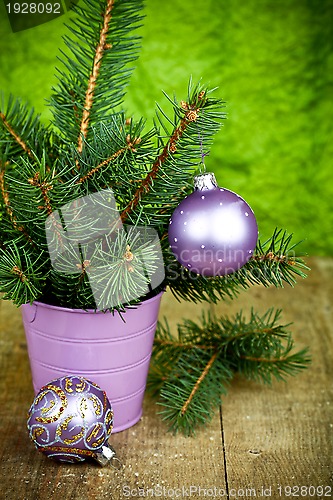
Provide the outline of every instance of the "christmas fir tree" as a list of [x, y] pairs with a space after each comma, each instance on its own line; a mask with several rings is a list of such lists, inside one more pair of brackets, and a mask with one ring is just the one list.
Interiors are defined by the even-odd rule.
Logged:
[[[234, 299], [240, 291], [256, 284], [281, 287], [285, 283], [293, 286], [298, 276], [305, 277], [306, 266], [301, 258], [296, 256], [293, 243], [285, 231], [275, 229], [268, 241], [258, 242], [253, 255], [242, 268], [223, 276], [203, 276], [183, 267], [170, 249], [168, 230], [170, 217], [185, 196], [193, 192], [193, 176], [199, 172], [202, 158], [208, 152], [225, 116], [223, 100], [215, 96], [216, 91], [190, 81], [187, 92], [180, 100], [166, 96], [171, 114], [157, 106], [155, 122], [149, 127], [143, 118], [135, 122], [122, 104], [134, 62], [138, 56], [140, 40], [135, 33], [143, 18], [141, 0], [84, 0], [75, 9], [75, 16], [68, 27], [69, 35], [65, 37], [67, 52], [62, 54], [62, 66], [57, 70], [58, 82], [48, 103], [53, 115], [52, 123], [46, 127], [26, 104], [11, 96], [6, 103], [2, 102], [0, 114], [0, 229], [0, 291], [3, 299], [12, 300], [17, 306], [35, 300], [69, 308], [104, 309], [108, 312], [121, 312], [168, 287], [177, 299], [197, 302], [208, 301], [212, 303], [228, 298]], [[185, 319], [179, 327], [177, 339], [166, 323], [158, 324], [151, 365], [149, 388], [160, 396], [163, 415], [172, 429], [191, 434], [197, 425], [210, 418], [234, 373], [239, 372], [248, 378], [270, 382], [273, 378], [282, 379], [308, 366], [309, 358], [306, 350], [294, 352], [292, 337], [287, 325], [279, 324], [280, 311], [270, 310], [261, 317], [252, 310], [248, 320], [241, 312], [235, 318], [203, 316], [201, 325]], [[67, 231], [61, 215], [64, 205], [73, 217], [79, 212], [80, 227], [72, 243], [67, 241], [57, 266], [52, 258], [47, 228], [51, 231], [59, 255]], [[98, 307], [91, 280], [91, 255], [98, 255], [104, 290], [103, 307]], [[98, 231], [108, 232], [111, 237], [98, 243], [89, 237], [95, 226], [96, 214], [106, 213], [108, 202], [113, 211], [111, 217], [102, 217]], [[157, 269], [158, 248], [163, 256], [163, 278], [153, 287], [149, 285]], [[79, 200], [91, 200], [94, 210], [83, 210]], [[158, 235], [158, 245], [150, 235]], [[81, 236], [87, 240], [77, 243]], [[107, 295], [112, 290], [112, 299]]]

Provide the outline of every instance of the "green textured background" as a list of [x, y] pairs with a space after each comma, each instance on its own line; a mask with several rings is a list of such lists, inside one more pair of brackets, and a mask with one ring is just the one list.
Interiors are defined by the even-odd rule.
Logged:
[[[218, 94], [226, 101], [228, 117], [206, 161], [207, 169], [215, 171], [219, 184], [237, 192], [247, 200], [256, 213], [262, 238], [270, 236], [275, 226], [281, 227], [295, 234], [295, 240], [305, 239], [300, 250], [317, 255], [333, 255], [333, 36], [333, 0], [171, 0], [167, 1], [147, 0], [145, 25], [140, 31], [143, 38], [141, 55], [130, 85], [125, 105], [136, 118], [144, 114], [150, 124], [153, 117], [155, 101], [165, 104], [161, 89], [172, 95], [174, 91], [179, 99], [186, 98], [187, 83], [191, 74], [195, 82], [199, 79], [213, 87], [219, 86]], [[65, 16], [40, 26], [16, 34], [11, 33], [3, 3], [0, 8], [0, 88], [28, 100], [46, 121], [51, 116], [43, 101], [50, 95], [51, 85], [55, 83], [54, 72]]]

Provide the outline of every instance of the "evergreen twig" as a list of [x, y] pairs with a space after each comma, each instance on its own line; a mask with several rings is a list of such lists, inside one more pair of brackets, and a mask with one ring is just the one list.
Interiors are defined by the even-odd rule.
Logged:
[[7, 120], [5, 115], [3, 114], [5, 113], [0, 112], [0, 119], [1, 119], [4, 126], [16, 142], [28, 156], [32, 157], [32, 154], [30, 149], [20, 136], [13, 128]]
[[294, 375], [308, 366], [310, 359], [307, 348], [294, 352], [294, 345], [288, 326], [279, 323], [281, 311], [271, 309], [261, 316], [252, 310], [248, 321], [241, 312], [230, 318], [225, 316], [218, 318], [203, 314], [201, 324], [188, 319], [178, 326], [178, 336], [174, 338], [167, 323], [163, 324], [159, 323], [154, 344], [151, 366], [148, 382], [148, 389], [156, 395], [160, 394], [160, 403], [164, 409], [160, 412], [172, 431], [183, 431], [187, 435], [193, 434], [199, 424], [203, 424], [212, 417], [214, 411], [220, 404], [220, 400], [234, 374], [238, 372], [247, 378], [270, 384], [274, 379], [285, 380], [287, 376]]
[[[132, 199], [120, 215], [123, 222], [125, 221], [129, 214], [138, 204], [143, 194], [148, 192], [157, 176], [158, 172], [160, 168], [168, 157], [176, 152], [177, 150], [178, 141], [182, 138], [189, 124], [196, 122], [200, 112], [206, 103], [206, 92], [196, 88], [192, 95], [189, 103], [182, 102], [185, 109], [185, 115], [179, 118], [178, 119], [171, 134], [163, 148], [153, 163], [151, 169], [146, 176], [141, 182], [140, 186], [136, 190]], [[160, 106], [159, 109], [161, 111]]]
[[284, 283], [293, 286], [296, 282], [297, 277], [305, 278], [308, 267], [302, 258], [296, 254], [295, 249], [297, 245], [292, 240], [292, 235], [288, 235], [286, 231], [276, 228], [271, 238], [263, 242], [259, 240], [253, 257], [240, 269], [232, 274], [220, 277], [204, 277], [193, 273], [180, 265], [171, 253], [167, 253], [166, 268], [170, 271], [167, 275], [167, 282], [176, 299], [189, 300], [196, 302], [207, 300], [215, 303], [226, 296], [230, 298], [235, 298], [242, 288], [247, 289], [256, 283], [267, 287], [271, 285], [278, 287], [282, 287]]
[[105, 11], [103, 17], [103, 22], [93, 62], [93, 68], [89, 78], [85, 98], [80, 127], [80, 132], [78, 140], [78, 152], [81, 153], [83, 146], [83, 138], [87, 137], [90, 113], [92, 108], [96, 82], [99, 75], [103, 55], [105, 50], [112, 48], [111, 44], [107, 44], [107, 36], [109, 29], [109, 24], [111, 19], [111, 15], [114, 4], [114, 0], [107, 0]]

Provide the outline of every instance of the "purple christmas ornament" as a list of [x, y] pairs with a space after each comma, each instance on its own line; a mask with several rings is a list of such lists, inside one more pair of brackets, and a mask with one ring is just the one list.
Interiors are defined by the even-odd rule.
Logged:
[[241, 268], [252, 256], [258, 239], [258, 229], [256, 220], [253, 212], [249, 205], [237, 194], [227, 189], [218, 187], [215, 177], [213, 173], [204, 173], [195, 177], [194, 182], [195, 190], [181, 202], [172, 215], [170, 220], [168, 233], [171, 249], [178, 261], [190, 271], [205, 276], [220, 276], [232, 273]]
[[27, 423], [29, 434], [37, 449], [49, 457], [66, 462], [78, 462], [90, 458], [94, 458], [103, 466], [115, 456], [115, 451], [106, 444], [111, 433], [113, 424], [113, 411], [106, 394], [98, 385], [81, 377], [73, 376], [67, 376], [52, 381], [42, 388], [36, 396], [29, 410]]

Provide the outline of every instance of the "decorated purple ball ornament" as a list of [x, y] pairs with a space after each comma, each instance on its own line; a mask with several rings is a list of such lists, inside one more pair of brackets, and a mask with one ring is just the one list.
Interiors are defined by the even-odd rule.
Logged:
[[194, 177], [194, 191], [181, 202], [173, 213], [169, 223], [168, 237], [171, 249], [177, 260], [181, 264], [191, 272], [205, 276], [221, 276], [233, 273], [242, 267], [252, 257], [258, 238], [258, 228], [255, 216], [249, 205], [237, 194], [227, 189], [218, 187], [214, 174], [207, 172]]
[[65, 462], [81, 462], [88, 458], [95, 459], [103, 466], [115, 459], [115, 452], [107, 443], [113, 427], [113, 410], [105, 392], [96, 384], [82, 377], [71, 375], [54, 380], [42, 387], [36, 396], [29, 410], [27, 424], [30, 437], [39, 451], [51, 458]]

